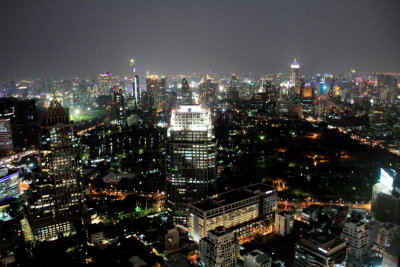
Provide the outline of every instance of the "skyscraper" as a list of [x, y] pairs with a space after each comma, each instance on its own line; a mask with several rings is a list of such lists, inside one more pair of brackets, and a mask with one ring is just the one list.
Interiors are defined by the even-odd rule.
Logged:
[[144, 98], [145, 104], [146, 109], [150, 110], [153, 109], [160, 111], [164, 109], [165, 107], [166, 102], [165, 95], [165, 78], [164, 76], [160, 77], [157, 75], [147, 75], [146, 80], [146, 97]]
[[232, 100], [230, 101], [235, 101], [239, 99], [239, 86], [237, 77], [234, 73], [231, 78], [230, 85], [228, 89], [228, 99]]
[[291, 65], [291, 71], [290, 82], [294, 87], [298, 86], [300, 80], [299, 79], [299, 69], [300, 67], [296, 59], [294, 59], [293, 63]]
[[53, 100], [46, 112], [42, 126], [42, 134], [41, 138], [39, 170], [35, 175], [32, 186], [32, 197], [29, 207], [29, 220], [36, 240], [48, 240], [55, 239], [60, 235], [69, 235], [73, 230], [73, 221], [79, 219], [83, 208], [83, 198], [81, 184], [80, 180], [81, 176], [81, 169], [78, 154], [78, 145], [74, 137], [73, 126], [69, 118], [69, 114], [61, 105], [57, 100]]
[[185, 105], [172, 111], [171, 123], [167, 133], [169, 141], [167, 148], [166, 169], [168, 206], [171, 210], [172, 219], [175, 224], [187, 225], [188, 203], [202, 199], [212, 190], [215, 184], [216, 174], [216, 142], [213, 131], [210, 111], [201, 107], [200, 105]]
[[123, 88], [119, 87], [114, 89], [113, 100], [111, 107], [111, 117], [112, 123], [121, 125], [125, 123], [126, 119], [126, 114], [124, 96], [124, 92]]
[[10, 119], [0, 118], [0, 155], [6, 155], [12, 153], [13, 149], [12, 131]]
[[189, 105], [193, 104], [192, 92], [190, 88], [189, 84], [185, 78], [183, 78], [182, 81], [182, 101], [183, 105]]
[[400, 180], [397, 171], [393, 169], [382, 169], [381, 170], [379, 183], [374, 185], [372, 191], [372, 205], [371, 207], [372, 211], [375, 215], [375, 219], [384, 222], [391, 222], [400, 225]]
[[133, 78], [132, 85], [133, 95], [135, 102], [136, 107], [138, 107], [141, 96], [141, 92], [139, 86], [139, 77], [136, 73], [135, 61], [134, 59], [130, 59], [130, 68], [132, 72], [132, 80]]

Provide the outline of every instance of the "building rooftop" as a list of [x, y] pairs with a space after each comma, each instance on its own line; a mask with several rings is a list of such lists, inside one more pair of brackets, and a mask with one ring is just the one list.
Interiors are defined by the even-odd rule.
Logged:
[[268, 194], [272, 193], [276, 190], [272, 187], [262, 183], [252, 185], [235, 189], [234, 190], [212, 196], [207, 198], [207, 199], [192, 203], [191, 205], [203, 211], [208, 211], [220, 207], [247, 199], [253, 197], [263, 194]]

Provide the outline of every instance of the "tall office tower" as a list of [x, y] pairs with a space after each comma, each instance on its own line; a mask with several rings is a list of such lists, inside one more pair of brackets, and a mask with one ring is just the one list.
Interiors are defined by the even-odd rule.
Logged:
[[211, 230], [219, 226], [224, 226], [230, 229], [236, 233], [244, 237], [253, 232], [263, 233], [269, 229], [266, 228], [270, 225], [265, 225], [265, 219], [271, 219], [276, 209], [276, 190], [266, 184], [260, 183], [236, 189], [226, 192], [189, 204], [188, 228], [190, 237], [196, 242], [207, 235], [207, 231]]
[[139, 86], [139, 77], [136, 73], [135, 61], [134, 59], [130, 59], [130, 68], [132, 72], [132, 80], [133, 78], [132, 85], [133, 95], [135, 102], [135, 106], [138, 107], [141, 96], [141, 92]]
[[201, 239], [199, 244], [200, 248], [200, 258], [205, 267], [236, 267], [236, 261], [239, 255], [240, 246], [239, 242], [236, 238], [234, 233], [221, 226], [209, 231], [207, 237]]
[[227, 96], [229, 100], [235, 101], [239, 99], [239, 85], [237, 77], [234, 73], [231, 78], [230, 85], [228, 89]]
[[109, 72], [105, 72], [103, 73], [98, 75], [98, 88], [99, 94], [104, 95], [110, 95], [110, 91], [112, 87], [112, 78], [111, 80], [112, 74]]
[[0, 118], [5, 119], [10, 119], [11, 121], [12, 134], [13, 146], [16, 151], [33, 147], [38, 145], [39, 141], [39, 123], [38, 114], [36, 108], [35, 100], [23, 100], [15, 98], [0, 98]]
[[123, 88], [119, 87], [114, 89], [113, 100], [111, 107], [112, 108], [111, 113], [111, 119], [113, 124], [117, 124], [122, 125], [126, 122], [126, 114], [124, 96], [124, 92]]
[[216, 180], [216, 142], [213, 130], [210, 111], [201, 107], [200, 105], [185, 105], [172, 111], [170, 128], [167, 133], [168, 139], [166, 165], [167, 191], [167, 202], [171, 212], [173, 223], [186, 225], [188, 212], [188, 204], [206, 197], [207, 194], [213, 192]]
[[400, 225], [400, 180], [397, 171], [393, 169], [385, 169], [381, 168], [380, 177], [379, 182], [373, 186], [372, 195], [372, 211], [375, 215], [375, 219], [379, 221], [386, 222], [391, 222]]
[[291, 69], [290, 82], [294, 87], [298, 86], [300, 81], [299, 70], [300, 67], [296, 59], [295, 59], [291, 65]]
[[347, 254], [347, 259], [358, 259], [365, 255], [368, 249], [369, 244], [370, 232], [369, 230], [363, 222], [350, 220], [345, 223], [343, 230], [341, 234], [341, 239], [346, 241], [348, 247]]
[[189, 84], [185, 78], [183, 78], [182, 81], [182, 104], [185, 105], [190, 105], [194, 104], [192, 93], [192, 92], [190, 88]]
[[165, 77], [160, 77], [157, 75], [147, 75], [146, 78], [146, 96], [143, 96], [145, 104], [146, 109], [151, 110], [149, 109], [154, 109], [158, 111], [164, 110], [166, 102], [165, 96], [166, 98], [165, 85]]
[[300, 97], [302, 105], [303, 111], [303, 116], [307, 117], [310, 116], [314, 116], [315, 110], [315, 106], [314, 102], [315, 100], [314, 95], [314, 91], [313, 87], [310, 83], [306, 83], [302, 82], [300, 86]]
[[17, 171], [10, 171], [6, 168], [2, 168], [1, 170], [0, 168], [0, 202], [11, 198], [18, 198], [19, 196], [19, 175]]
[[11, 120], [8, 118], [0, 118], [0, 155], [7, 155], [12, 153], [13, 151], [13, 144], [12, 133]]
[[346, 266], [346, 243], [340, 240], [333, 235], [328, 234], [324, 233], [313, 233], [310, 237], [306, 238], [301, 238], [300, 241], [295, 244], [295, 253], [294, 262], [292, 266], [299, 267], [308, 267], [312, 266], [319, 267]]
[[78, 155], [78, 145], [74, 136], [73, 125], [70, 120], [68, 113], [57, 100], [53, 100], [46, 112], [42, 126], [42, 131], [40, 153], [39, 171], [35, 175], [32, 186], [32, 198], [29, 207], [29, 220], [36, 240], [49, 240], [58, 238], [59, 235], [70, 235], [73, 231], [73, 222], [80, 219], [81, 213], [83, 209], [83, 195], [81, 185], [81, 172], [80, 161]]

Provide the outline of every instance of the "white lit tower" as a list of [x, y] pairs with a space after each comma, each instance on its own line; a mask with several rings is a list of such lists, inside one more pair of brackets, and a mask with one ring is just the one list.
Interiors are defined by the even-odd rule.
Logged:
[[298, 86], [300, 82], [299, 73], [299, 69], [300, 67], [296, 59], [294, 59], [293, 63], [291, 65], [291, 71], [290, 82], [294, 87]]
[[141, 92], [139, 88], [139, 78], [137, 74], [136, 75], [135, 61], [134, 59], [130, 59], [130, 68], [132, 72], [133, 79], [132, 86], [133, 94], [135, 101], [135, 105], [138, 106], [139, 106], [139, 100], [141, 97]]
[[202, 108], [202, 105], [183, 105], [178, 109], [172, 110], [171, 123], [167, 133], [168, 139], [166, 162], [167, 194], [167, 201], [174, 224], [187, 225], [188, 204], [206, 197], [214, 189], [216, 178], [216, 142], [213, 129], [210, 110]]

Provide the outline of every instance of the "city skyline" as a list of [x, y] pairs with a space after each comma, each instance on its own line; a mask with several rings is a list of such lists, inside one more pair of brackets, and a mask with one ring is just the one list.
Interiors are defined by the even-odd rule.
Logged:
[[106, 71], [129, 74], [129, 58], [135, 58], [136, 70], [141, 76], [147, 71], [169, 75], [184, 72], [255, 72], [260, 73], [287, 72], [287, 64], [296, 57], [302, 65], [304, 73], [327, 72], [337, 72], [352, 69], [375, 72], [400, 71], [397, 63], [400, 59], [399, 36], [396, 32], [400, 27], [400, 23], [396, 18], [400, 5], [398, 1], [387, 0], [384, 4], [373, 1], [317, 1], [254, 1], [244, 3], [239, 1], [208, 1], [184, 3], [177, 1], [119, 1], [111, 5], [105, 1], [68, 1], [54, 3], [46, 1], [31, 3], [27, 1], [12, 2], [4, 0], [1, 4], [0, 32], [6, 37], [0, 43], [0, 64], [5, 67], [0, 70], [0, 79], [46, 77], [90, 76]]

